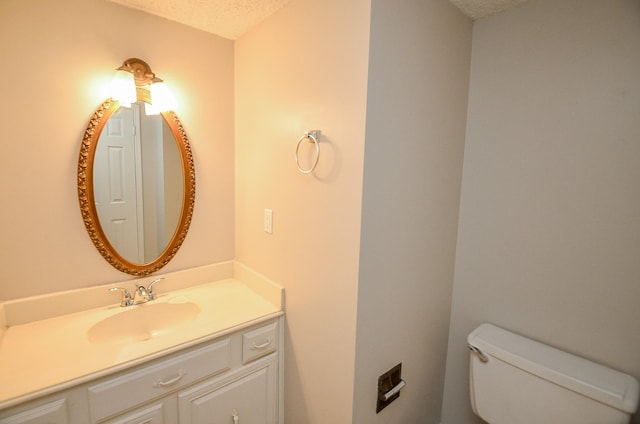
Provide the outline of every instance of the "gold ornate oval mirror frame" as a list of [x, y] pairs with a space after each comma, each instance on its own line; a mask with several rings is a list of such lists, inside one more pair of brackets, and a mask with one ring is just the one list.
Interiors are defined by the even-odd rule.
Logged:
[[183, 172], [183, 201], [178, 226], [172, 238], [162, 253], [152, 262], [141, 264], [134, 263], [124, 258], [110, 243], [100, 223], [96, 207], [93, 181], [94, 175], [94, 162], [98, 141], [105, 125], [109, 119], [119, 109], [119, 102], [112, 99], [106, 99], [97, 109], [90, 120], [83, 137], [79, 157], [77, 174], [78, 196], [82, 217], [89, 236], [97, 249], [107, 262], [120, 271], [137, 276], [148, 275], [164, 267], [175, 255], [184, 241], [191, 222], [195, 201], [195, 171], [192, 153], [186, 133], [180, 120], [174, 112], [161, 112], [175, 138], [181, 157]]

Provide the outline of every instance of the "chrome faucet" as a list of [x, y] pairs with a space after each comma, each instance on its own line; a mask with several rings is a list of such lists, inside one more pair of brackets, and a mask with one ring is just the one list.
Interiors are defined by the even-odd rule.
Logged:
[[121, 307], [125, 307], [137, 304], [145, 303], [149, 301], [154, 300], [156, 297], [154, 290], [155, 284], [165, 279], [161, 277], [155, 279], [149, 284], [147, 288], [141, 285], [136, 284], [136, 289], [132, 295], [127, 289], [116, 287], [108, 289], [111, 292], [118, 291], [122, 291]]
[[116, 287], [108, 289], [111, 293], [118, 290], [122, 291], [122, 294], [121, 307], [125, 307], [130, 306], [134, 304], [134, 299], [130, 292], [123, 288]]

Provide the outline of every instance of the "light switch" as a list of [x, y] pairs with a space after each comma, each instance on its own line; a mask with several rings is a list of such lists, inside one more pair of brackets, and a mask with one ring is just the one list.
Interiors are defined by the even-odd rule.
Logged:
[[265, 209], [264, 212], [264, 231], [267, 233], [272, 234], [273, 232], [273, 211], [270, 209]]

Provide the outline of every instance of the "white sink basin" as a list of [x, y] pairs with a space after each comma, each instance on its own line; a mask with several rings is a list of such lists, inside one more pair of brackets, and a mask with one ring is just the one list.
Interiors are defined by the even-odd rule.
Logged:
[[200, 308], [196, 304], [189, 302], [181, 303], [147, 303], [127, 308], [113, 315], [98, 322], [88, 330], [88, 340], [92, 343], [123, 343], [143, 341], [178, 330], [183, 325], [194, 320], [200, 312]]

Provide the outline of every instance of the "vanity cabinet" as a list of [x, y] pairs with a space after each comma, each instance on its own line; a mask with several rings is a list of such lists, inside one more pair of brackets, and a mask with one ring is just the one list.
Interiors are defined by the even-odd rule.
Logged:
[[241, 329], [119, 372], [0, 412], [0, 424], [182, 424], [218, 423], [231, 424], [282, 424], [282, 337], [283, 317], [279, 316]]

